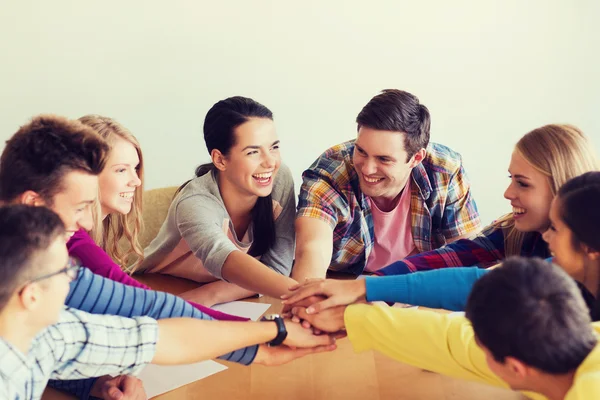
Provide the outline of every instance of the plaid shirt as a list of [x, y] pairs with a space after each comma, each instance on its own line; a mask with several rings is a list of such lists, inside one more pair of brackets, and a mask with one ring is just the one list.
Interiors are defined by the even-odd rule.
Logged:
[[49, 379], [76, 379], [115, 374], [135, 374], [151, 361], [154, 356], [158, 334], [158, 326], [155, 320], [147, 317], [130, 319], [111, 316], [96, 316], [72, 309], [66, 308], [61, 312], [59, 322], [45, 329], [35, 337], [31, 344], [29, 352], [25, 354], [0, 337], [0, 399], [40, 399]]
[[[303, 182], [299, 196], [297, 217], [305, 216], [320, 219], [328, 223], [333, 230], [333, 251], [330, 269], [359, 275], [364, 268], [375, 240], [374, 226], [370, 206], [366, 197], [360, 190], [358, 177], [353, 164], [354, 139], [335, 146], [324, 152], [303, 174]], [[480, 220], [475, 201], [471, 198], [470, 187], [459, 154], [440, 144], [430, 143], [425, 160], [412, 170], [411, 203], [412, 234], [415, 246], [419, 252], [428, 251], [445, 245], [447, 240], [475, 232], [480, 229]]]

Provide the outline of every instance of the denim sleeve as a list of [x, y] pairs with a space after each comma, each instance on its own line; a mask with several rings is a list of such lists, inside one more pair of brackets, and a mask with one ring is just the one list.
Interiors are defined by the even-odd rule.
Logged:
[[488, 272], [488, 270], [472, 267], [461, 267], [419, 272], [406, 275], [371, 277], [366, 277], [366, 301], [376, 301], [397, 302], [433, 308], [441, 308], [453, 311], [463, 311], [469, 294], [474, 283], [482, 276]]
[[[147, 316], [157, 319], [188, 317], [207, 320], [213, 320], [213, 318], [198, 310], [181, 298], [167, 293], [128, 286], [94, 274], [88, 268], [82, 268], [78, 278], [72, 282], [65, 304], [70, 307], [94, 314], [100, 314], [117, 315], [126, 317]], [[50, 386], [74, 394], [79, 398], [87, 399], [94, 379], [82, 381], [50, 381]], [[219, 357], [220, 359], [245, 365], [249, 365], [254, 360], [259, 346], [255, 345], [231, 352]]]

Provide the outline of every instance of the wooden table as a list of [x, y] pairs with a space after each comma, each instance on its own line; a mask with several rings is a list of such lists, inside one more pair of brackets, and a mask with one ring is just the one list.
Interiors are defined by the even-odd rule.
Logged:
[[[158, 400], [201, 399], [238, 400], [265, 399], [270, 400], [281, 399], [289, 400], [302, 399], [321, 400], [354, 399], [385, 400], [389, 399], [450, 400], [472, 400], [489, 399], [510, 400], [525, 399], [521, 394], [480, 384], [450, 378], [402, 364], [375, 352], [355, 354], [348, 339], [338, 340], [338, 349], [334, 352], [311, 355], [282, 366], [270, 367], [255, 365], [247, 367], [232, 363], [225, 363], [229, 369], [154, 398]], [[194, 283], [180, 279], [149, 274], [135, 278], [157, 290], [162, 290], [177, 294], [196, 287]], [[278, 299], [262, 297], [246, 300], [272, 304], [266, 313], [278, 313], [282, 308]], [[198, 346], [205, 343], [199, 338]], [[56, 399], [63, 397], [50, 397]]]

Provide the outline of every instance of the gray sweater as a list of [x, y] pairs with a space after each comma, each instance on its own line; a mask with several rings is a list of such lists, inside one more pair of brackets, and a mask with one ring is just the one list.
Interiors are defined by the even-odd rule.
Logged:
[[[167, 217], [157, 236], [145, 250], [145, 258], [140, 267], [140, 271], [164, 273], [203, 282], [215, 280], [206, 278], [207, 273], [222, 280], [222, 267], [229, 254], [236, 250], [247, 252], [252, 245], [253, 235], [253, 227], [251, 223], [244, 238], [237, 238], [233, 225], [221, 197], [215, 174], [211, 172], [190, 181], [174, 199], [169, 209]], [[261, 262], [279, 273], [289, 276], [292, 267], [295, 239], [294, 227], [295, 209], [294, 183], [289, 168], [282, 164], [275, 178], [272, 192], [273, 208], [275, 218], [276, 241], [274, 246], [260, 258]]]

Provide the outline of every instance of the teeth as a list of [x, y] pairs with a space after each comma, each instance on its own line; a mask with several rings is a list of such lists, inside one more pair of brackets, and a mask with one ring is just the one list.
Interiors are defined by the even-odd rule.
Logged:
[[372, 179], [374, 178], [367, 178], [365, 175], [364, 178], [367, 182], [371, 183], [375, 183], [383, 179], [384, 178], [378, 178]]
[[252, 176], [258, 179], [268, 179], [272, 176], [272, 172], [268, 173], [266, 173], [256, 174]]
[[133, 192], [128, 192], [126, 193], [120, 193], [120, 197], [125, 198], [133, 198], [134, 194]]
[[527, 211], [525, 209], [518, 207], [513, 207], [513, 213], [516, 214], [523, 214]]

